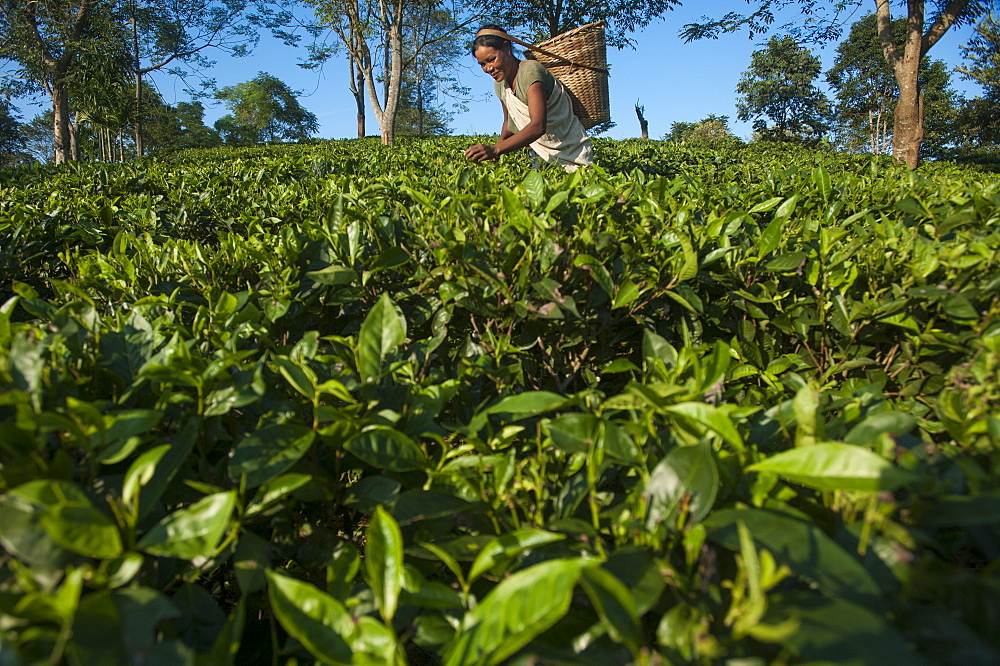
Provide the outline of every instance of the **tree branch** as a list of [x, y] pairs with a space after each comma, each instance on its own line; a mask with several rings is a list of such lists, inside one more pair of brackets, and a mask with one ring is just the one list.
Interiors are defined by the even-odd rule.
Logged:
[[892, 20], [890, 4], [890, 0], [875, 0], [877, 11], [877, 30], [879, 39], [886, 61], [895, 73], [897, 65], [901, 59], [901, 55], [895, 43], [892, 26]]
[[930, 27], [923, 36], [921, 47], [921, 56], [925, 55], [940, 39], [949, 29], [962, 15], [968, 7], [970, 0], [950, 0], [935, 22]]

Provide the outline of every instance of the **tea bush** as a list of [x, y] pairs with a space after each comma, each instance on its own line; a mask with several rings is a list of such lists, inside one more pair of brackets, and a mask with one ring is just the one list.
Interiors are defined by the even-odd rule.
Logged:
[[990, 663], [1000, 658], [1000, 489], [997, 451], [1000, 444], [1000, 184], [995, 175], [942, 163], [909, 172], [879, 159], [754, 144], [722, 152], [652, 141], [596, 141], [597, 166], [585, 172], [531, 171], [522, 156], [474, 166], [461, 159], [470, 137], [401, 141], [390, 150], [368, 140], [174, 153], [161, 161], [16, 168], [0, 174], [0, 452], [0, 651], [4, 663], [533, 663], [875, 662]]

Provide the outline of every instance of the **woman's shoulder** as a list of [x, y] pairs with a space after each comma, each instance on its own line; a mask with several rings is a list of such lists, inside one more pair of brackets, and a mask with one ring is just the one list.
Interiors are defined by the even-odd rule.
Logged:
[[527, 90], [530, 85], [536, 82], [541, 82], [546, 98], [551, 94], [554, 87], [555, 78], [541, 63], [536, 60], [525, 59], [520, 62], [517, 77], [515, 94], [523, 101], [527, 102]]
[[523, 72], [536, 80], [543, 80], [552, 78], [552, 74], [539, 61], [532, 59], [523, 59], [519, 66], [519, 74]]

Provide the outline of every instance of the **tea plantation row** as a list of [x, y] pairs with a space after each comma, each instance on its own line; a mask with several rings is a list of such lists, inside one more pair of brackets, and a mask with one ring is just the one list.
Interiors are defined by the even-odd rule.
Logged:
[[597, 166], [586, 172], [530, 171], [523, 157], [470, 166], [460, 154], [471, 138], [401, 142], [390, 150], [367, 140], [193, 152], [128, 164], [24, 168], [0, 173], [0, 652], [2, 664], [496, 663], [997, 663], [1000, 649], [1000, 179], [938, 163], [912, 173], [878, 159], [759, 145], [722, 152], [644, 141], [597, 141]]

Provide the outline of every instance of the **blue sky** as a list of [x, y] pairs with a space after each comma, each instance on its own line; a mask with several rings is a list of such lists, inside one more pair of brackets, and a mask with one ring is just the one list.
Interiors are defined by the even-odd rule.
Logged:
[[[744, 9], [748, 4], [739, 0], [689, 1], [634, 36], [636, 49], [609, 50], [608, 57], [612, 72], [609, 82], [613, 119], [618, 125], [605, 135], [618, 138], [638, 136], [639, 127], [634, 110], [636, 102], [644, 106], [651, 138], [661, 138], [676, 121], [694, 122], [712, 114], [729, 116], [731, 129], [744, 138], [750, 138], [750, 126], [736, 120], [735, 85], [749, 65], [751, 55], [768, 37], [749, 39], [745, 33], [685, 44], [677, 34], [682, 27], [706, 14], [714, 16]], [[346, 62], [341, 57], [329, 61], [321, 72], [301, 69], [296, 63], [304, 56], [304, 50], [290, 47], [263, 35], [259, 46], [252, 56], [236, 59], [215, 54], [218, 64], [211, 73], [221, 87], [252, 79], [258, 71], [269, 72], [303, 93], [299, 102], [319, 117], [321, 138], [350, 138], [356, 135], [355, 107], [348, 89]], [[470, 104], [467, 112], [456, 114], [452, 126], [454, 134], [496, 134], [502, 121], [502, 112], [492, 92], [492, 80], [478, 69], [470, 55], [460, 63], [459, 79], [470, 88], [477, 101]], [[967, 40], [972, 28], [952, 29], [930, 52], [931, 57], [943, 60], [953, 67], [961, 62], [960, 48]], [[187, 99], [178, 83], [161, 74], [154, 80], [165, 100], [171, 103]], [[210, 125], [227, 111], [215, 102], [207, 100], [206, 122]], [[833, 64], [835, 44], [813, 49], [821, 57], [825, 70]], [[953, 87], [972, 97], [979, 88], [953, 75]], [[368, 134], [378, 134], [378, 126], [369, 110]], [[872, 11], [875, 3], [866, 3], [865, 11]], [[26, 118], [37, 112], [25, 107]]]

